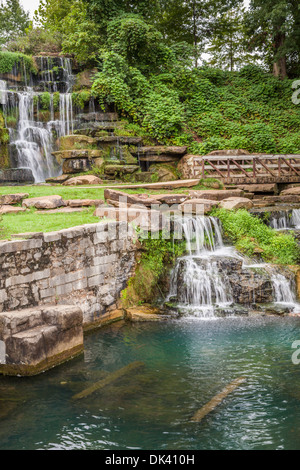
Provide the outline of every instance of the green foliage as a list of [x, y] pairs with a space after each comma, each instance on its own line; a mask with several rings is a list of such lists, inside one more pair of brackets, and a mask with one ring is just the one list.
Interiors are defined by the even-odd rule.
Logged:
[[185, 242], [181, 241], [174, 241], [172, 238], [164, 239], [164, 232], [160, 232], [158, 240], [150, 238], [142, 240], [142, 254], [137, 267], [134, 277], [129, 280], [128, 287], [122, 293], [122, 298], [124, 306], [135, 304], [139, 304], [147, 302], [153, 303], [153, 299], [159, 297], [164, 296], [161, 289], [162, 281], [174, 265], [177, 257], [182, 256], [185, 252]]
[[235, 245], [237, 249], [250, 257], [259, 252], [264, 260], [270, 262], [277, 264], [293, 265], [299, 262], [300, 254], [300, 249], [292, 234], [282, 234], [270, 228], [260, 219], [251, 214], [245, 210], [232, 211], [228, 211], [224, 209], [214, 209], [212, 214], [220, 219], [225, 235], [230, 238]]
[[79, 107], [80, 109], [84, 109], [85, 105], [89, 102], [91, 97], [91, 93], [90, 90], [83, 90], [81, 91], [72, 93], [72, 100], [74, 105]]
[[19, 0], [6, 0], [6, 3], [1, 2], [0, 9], [0, 44], [3, 45], [10, 41], [15, 39], [19, 36], [25, 33], [26, 28], [28, 28], [30, 24], [29, 18], [29, 14], [24, 10]]
[[55, 92], [54, 94], [53, 92], [53, 107], [54, 111], [58, 111], [59, 110], [60, 102], [60, 94], [59, 92]]
[[37, 55], [41, 53], [60, 53], [62, 48], [61, 44], [62, 40], [61, 34], [59, 32], [51, 31], [39, 28], [31, 28], [26, 29], [26, 35], [22, 35], [9, 42], [6, 46], [6, 49], [12, 52], [21, 52], [28, 55]]
[[51, 108], [50, 107], [51, 96], [49, 92], [45, 92], [40, 95], [39, 100], [41, 109], [47, 111]]
[[36, 74], [37, 72], [36, 66], [32, 58], [21, 53], [6, 52], [0, 51], [0, 73], [8, 73], [12, 72], [14, 65], [18, 66], [23, 73], [24, 67], [27, 72], [31, 72]]

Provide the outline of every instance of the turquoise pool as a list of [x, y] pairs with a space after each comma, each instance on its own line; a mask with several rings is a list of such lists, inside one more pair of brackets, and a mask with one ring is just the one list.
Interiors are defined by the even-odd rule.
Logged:
[[[133, 324], [122, 323], [99, 330], [85, 338], [85, 355], [35, 378], [0, 378], [0, 449], [108, 449], [186, 450], [207, 449], [300, 449], [300, 366], [292, 363], [292, 344], [300, 339], [300, 320], [296, 318], [229, 318], [210, 321], [168, 321], [163, 323]], [[192, 415], [235, 378], [242, 376], [248, 379], [198, 424], [191, 421]], [[135, 361], [143, 361], [144, 367], [127, 374], [84, 399], [76, 400], [72, 397], [107, 375]]]

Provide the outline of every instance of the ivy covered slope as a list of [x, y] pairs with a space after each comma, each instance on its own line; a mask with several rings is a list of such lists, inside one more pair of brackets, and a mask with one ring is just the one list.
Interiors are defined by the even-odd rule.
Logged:
[[214, 150], [242, 148], [254, 153], [300, 153], [300, 107], [292, 103], [293, 88], [293, 80], [277, 78], [255, 66], [245, 66], [240, 72], [228, 72], [205, 67], [190, 69], [183, 66], [171, 54], [172, 64], [167, 64], [165, 73], [150, 74], [147, 78], [138, 68], [129, 66], [122, 56], [116, 53], [108, 52], [102, 58], [101, 72], [97, 74], [93, 87], [93, 92], [103, 103], [114, 103], [121, 114], [139, 125], [149, 135], [156, 138], [162, 143], [178, 145], [188, 145], [190, 153], [204, 155]]
[[260, 256], [266, 261], [276, 264], [292, 265], [300, 263], [300, 249], [298, 243], [291, 233], [280, 233], [269, 227], [260, 219], [251, 214], [245, 210], [232, 211], [228, 211], [224, 209], [214, 209], [212, 214], [220, 219], [223, 227], [224, 233], [235, 245], [238, 250], [250, 257], [256, 254]]

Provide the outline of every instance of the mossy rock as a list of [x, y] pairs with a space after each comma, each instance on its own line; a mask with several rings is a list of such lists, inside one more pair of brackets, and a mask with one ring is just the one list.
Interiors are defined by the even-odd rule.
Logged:
[[153, 176], [152, 177], [152, 182], [165, 182], [174, 181], [178, 180], [178, 175], [175, 167], [171, 165], [161, 164], [157, 164], [155, 165], [151, 165], [150, 170]]
[[84, 135], [69, 135], [60, 138], [60, 150], [64, 151], [65, 150], [87, 149], [91, 146], [95, 146], [96, 145], [96, 141], [91, 137]]
[[127, 146], [124, 146], [121, 151], [121, 155], [120, 156], [123, 161], [125, 161], [126, 164], [131, 165], [136, 165], [137, 163], [137, 158], [134, 157], [130, 152]]
[[0, 128], [0, 168], [5, 169], [9, 168], [10, 166], [10, 161], [8, 149], [9, 136], [9, 132], [8, 129], [4, 128]]

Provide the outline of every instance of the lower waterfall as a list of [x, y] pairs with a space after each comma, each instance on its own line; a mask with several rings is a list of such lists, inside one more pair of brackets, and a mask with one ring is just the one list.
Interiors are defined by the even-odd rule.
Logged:
[[224, 246], [222, 235], [222, 227], [215, 217], [186, 217], [176, 220], [176, 225], [181, 230], [186, 241], [187, 254], [177, 259], [175, 267], [172, 273], [169, 293], [167, 299], [183, 317], [202, 318], [217, 318], [218, 316], [233, 315], [237, 313], [247, 314], [249, 309], [257, 310], [262, 305], [274, 304], [274, 308], [280, 304], [290, 312], [299, 309], [293, 283], [286, 273], [278, 273], [275, 267], [264, 263], [254, 264], [246, 260], [232, 247]]

